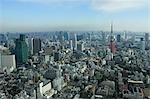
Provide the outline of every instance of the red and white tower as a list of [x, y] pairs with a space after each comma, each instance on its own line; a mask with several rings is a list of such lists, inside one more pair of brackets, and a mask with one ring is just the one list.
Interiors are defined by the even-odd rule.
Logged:
[[116, 50], [115, 37], [114, 39], [113, 30], [113, 24], [111, 24], [111, 29], [110, 42], [110, 46], [109, 47], [112, 53], [115, 54]]

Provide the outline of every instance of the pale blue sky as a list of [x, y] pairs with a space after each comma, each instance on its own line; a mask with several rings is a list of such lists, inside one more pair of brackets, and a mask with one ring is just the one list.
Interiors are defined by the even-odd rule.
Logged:
[[20, 32], [41, 31], [62, 30], [69, 30], [74, 31], [74, 30], [78, 31], [83, 30], [109, 30], [110, 28], [109, 27], [112, 20], [114, 24], [114, 30], [119, 31], [129, 30], [130, 31], [137, 31], [150, 32], [150, 0], [0, 0], [0, 32]]

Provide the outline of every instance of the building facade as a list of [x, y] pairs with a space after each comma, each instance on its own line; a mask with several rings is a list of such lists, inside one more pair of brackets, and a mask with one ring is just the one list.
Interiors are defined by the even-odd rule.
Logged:
[[26, 63], [28, 58], [28, 49], [25, 39], [25, 35], [21, 34], [19, 39], [16, 39], [15, 43], [16, 43], [15, 51], [16, 59], [17, 63], [20, 64]]
[[33, 53], [34, 55], [40, 52], [38, 51], [41, 51], [41, 39], [37, 38], [33, 39]]
[[148, 48], [149, 46], [149, 33], [145, 33], [145, 47]]

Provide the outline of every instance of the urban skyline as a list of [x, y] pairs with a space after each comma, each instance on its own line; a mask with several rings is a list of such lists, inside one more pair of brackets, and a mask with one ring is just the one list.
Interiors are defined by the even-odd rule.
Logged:
[[0, 0], [0, 99], [150, 99], [150, 0]]

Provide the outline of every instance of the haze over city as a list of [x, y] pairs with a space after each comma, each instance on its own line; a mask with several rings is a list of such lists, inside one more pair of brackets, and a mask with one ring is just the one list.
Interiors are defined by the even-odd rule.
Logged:
[[0, 0], [0, 99], [150, 99], [150, 0]]
[[117, 31], [121, 31], [128, 30], [126, 31], [146, 32], [150, 32], [150, 1], [148, 0], [1, 0], [0, 3], [0, 32], [28, 32], [49, 31], [61, 30], [74, 31], [95, 31], [100, 30], [109, 31], [110, 29], [110, 24], [113, 20], [114, 26], [114, 30]]

